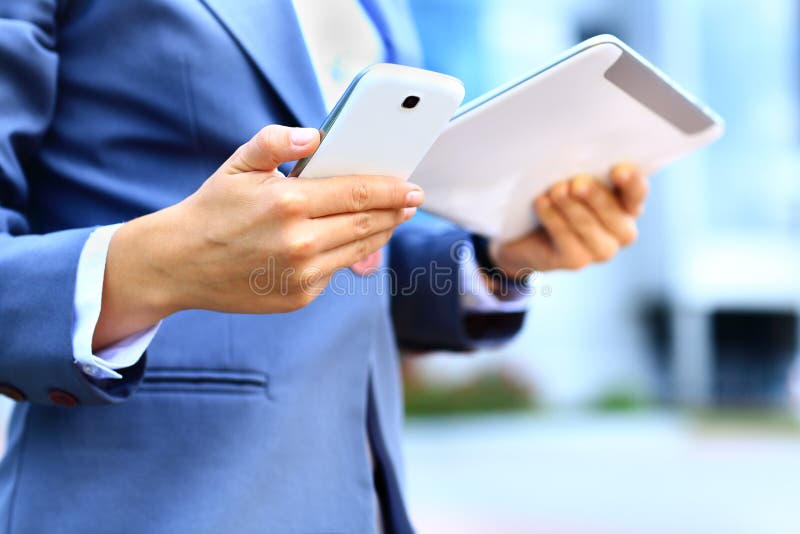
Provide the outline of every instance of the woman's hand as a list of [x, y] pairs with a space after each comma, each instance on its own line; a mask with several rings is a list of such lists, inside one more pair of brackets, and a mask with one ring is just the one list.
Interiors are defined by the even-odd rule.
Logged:
[[604, 262], [613, 258], [620, 249], [633, 243], [637, 237], [636, 219], [642, 212], [648, 189], [647, 181], [631, 165], [621, 164], [612, 169], [610, 177], [613, 188], [585, 175], [576, 177], [571, 180], [558, 183], [534, 201], [534, 208], [541, 222], [540, 228], [515, 241], [490, 244], [490, 256], [494, 264], [512, 278], [535, 271], [546, 271], [558, 269], [580, 269], [594, 263]]
[[287, 178], [276, 169], [282, 162], [300, 159], [313, 153], [320, 141], [317, 130], [269, 126], [240, 148], [193, 194], [179, 204], [124, 224], [112, 238], [107, 261], [101, 314], [93, 339], [96, 350], [151, 325], [170, 314], [185, 309], [202, 309], [238, 313], [275, 313], [295, 310], [310, 303], [325, 287], [335, 271], [353, 264], [385, 245], [396, 226], [409, 219], [424, 199], [420, 187], [394, 178], [377, 176], [345, 176], [322, 179]]

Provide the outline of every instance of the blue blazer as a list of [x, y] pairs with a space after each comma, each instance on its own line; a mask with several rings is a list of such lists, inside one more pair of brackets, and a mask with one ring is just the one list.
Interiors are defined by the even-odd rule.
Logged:
[[[461, 229], [437, 220], [405, 224], [397, 232], [388, 250], [399, 286], [413, 277], [412, 269], [432, 263], [451, 270], [437, 293], [428, 283], [390, 299], [386, 274], [361, 278], [345, 270], [337, 278], [349, 291], [328, 291], [303, 310], [277, 315], [236, 315], [189, 310], [167, 318], [142, 360], [119, 380], [92, 381], [73, 365], [71, 339], [74, 287], [78, 257], [92, 228], [133, 218], [178, 202], [190, 194], [241, 144], [267, 123], [318, 126], [326, 115], [290, 0], [18, 0], [0, 3], [0, 391], [16, 398], [6, 454], [0, 466], [0, 530], [16, 533], [51, 532], [282, 532], [370, 532], [376, 521], [374, 492], [377, 487], [388, 531], [410, 531], [400, 491], [402, 399], [397, 342], [419, 349], [465, 349], [506, 339], [519, 328], [521, 315], [467, 317], [460, 308], [452, 244], [469, 236]], [[418, 63], [419, 55], [406, 5], [400, 0], [363, 0], [395, 62]]]

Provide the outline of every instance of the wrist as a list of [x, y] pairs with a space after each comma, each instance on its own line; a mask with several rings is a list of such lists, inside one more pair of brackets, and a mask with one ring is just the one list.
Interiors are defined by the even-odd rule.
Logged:
[[512, 271], [508, 270], [504, 266], [497, 258], [497, 253], [499, 248], [498, 243], [480, 235], [475, 234], [471, 234], [471, 238], [475, 255], [475, 260], [479, 267], [479, 271], [486, 285], [495, 294], [505, 294], [510, 286], [520, 284], [524, 284], [526, 276], [515, 276], [516, 270]]
[[97, 351], [157, 323], [168, 316], [184, 308], [177, 282], [180, 278], [177, 272], [179, 251], [174, 244], [177, 225], [172, 220], [171, 207], [124, 223], [116, 232], [110, 241], [104, 274], [101, 311], [93, 336], [93, 350]]
[[107, 265], [107, 272], [120, 266], [129, 281], [126, 285], [126, 291], [143, 312], [160, 319], [181, 310], [191, 308], [192, 304], [188, 298], [189, 292], [183, 289], [181, 282], [183, 278], [179, 269], [187, 263], [185, 247], [187, 240], [182, 237], [182, 231], [186, 223], [180, 219], [180, 205], [175, 205], [135, 219], [122, 226], [112, 240]]
[[535, 271], [532, 268], [518, 261], [518, 259], [508, 254], [508, 248], [504, 244], [494, 240], [486, 240], [486, 257], [488, 262], [498, 271], [503, 273], [509, 283], [520, 285], [526, 284], [530, 275]]

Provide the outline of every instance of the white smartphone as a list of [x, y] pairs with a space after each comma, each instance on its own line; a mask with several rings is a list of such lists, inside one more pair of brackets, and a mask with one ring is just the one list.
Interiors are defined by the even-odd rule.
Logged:
[[392, 64], [376, 64], [364, 70], [354, 79], [320, 129], [322, 140], [314, 154], [297, 162], [288, 176], [311, 178], [350, 175], [381, 175], [407, 179], [447, 125], [464, 96], [464, 86], [457, 78], [425, 70]]

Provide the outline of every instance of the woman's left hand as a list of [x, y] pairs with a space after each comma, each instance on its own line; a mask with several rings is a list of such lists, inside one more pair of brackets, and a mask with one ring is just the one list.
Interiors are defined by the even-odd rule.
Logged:
[[641, 215], [648, 190], [648, 182], [632, 165], [621, 164], [614, 167], [610, 174], [611, 187], [588, 175], [583, 175], [555, 184], [550, 190], [536, 198], [533, 204], [542, 226], [517, 240], [503, 243], [492, 243], [489, 250], [491, 261], [513, 279], [533, 271], [547, 271], [559, 269], [577, 270], [592, 264], [605, 262], [613, 258], [621, 248], [628, 246], [637, 239], [637, 218]]

